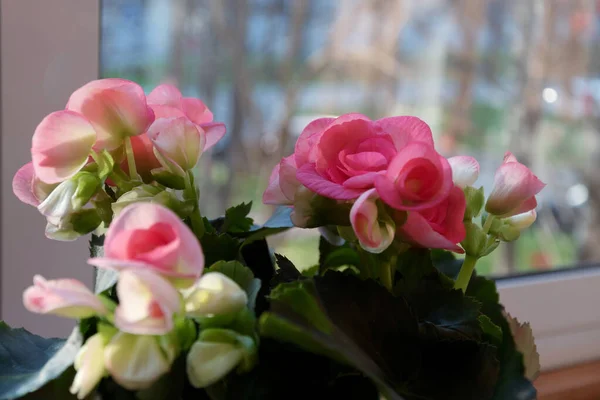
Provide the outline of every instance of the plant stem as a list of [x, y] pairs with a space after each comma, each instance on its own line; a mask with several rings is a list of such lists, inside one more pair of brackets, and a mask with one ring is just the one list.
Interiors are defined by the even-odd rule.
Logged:
[[474, 269], [478, 258], [470, 255], [466, 255], [457, 278], [455, 282], [454, 288], [459, 289], [463, 291], [463, 293], [466, 292], [467, 287]]
[[496, 218], [492, 215], [488, 215], [486, 219], [485, 223], [483, 227], [483, 232], [486, 234], [488, 234], [494, 219]]
[[185, 189], [186, 197], [193, 201], [193, 210], [191, 216], [192, 229], [199, 240], [203, 235], [205, 231], [204, 224], [199, 208], [199, 200], [195, 185], [194, 184], [192, 171], [188, 171], [185, 181], [186, 188]]
[[393, 289], [393, 274], [395, 267], [395, 263], [392, 263], [391, 260], [381, 264], [380, 273], [380, 279], [385, 288], [391, 293]]
[[135, 159], [130, 137], [125, 138], [125, 146], [129, 175], [131, 179], [141, 179], [138, 174], [136, 168]]

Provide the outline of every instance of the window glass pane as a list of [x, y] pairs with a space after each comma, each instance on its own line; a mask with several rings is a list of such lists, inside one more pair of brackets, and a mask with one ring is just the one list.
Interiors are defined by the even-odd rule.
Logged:
[[[320, 116], [359, 111], [374, 119], [386, 116], [410, 114], [420, 116], [432, 126], [438, 150], [446, 156], [465, 154], [476, 156], [481, 164], [480, 183], [490, 190], [494, 172], [508, 148], [548, 185], [539, 197], [538, 221], [516, 244], [505, 245], [477, 265], [480, 272], [499, 275], [550, 269], [600, 260], [600, 176], [597, 172], [600, 137], [600, 57], [597, 2], [589, 0], [373, 0], [351, 1], [289, 0], [103, 0], [102, 7], [101, 69], [103, 77], [121, 77], [139, 81], [148, 92], [160, 82], [176, 83], [185, 95], [200, 97], [214, 113], [216, 120], [227, 123], [228, 133], [212, 152], [203, 156], [197, 172], [201, 186], [203, 211], [213, 217], [222, 213], [225, 205], [253, 199], [255, 220], [264, 221], [273, 209], [262, 205], [261, 196], [271, 170], [281, 157], [292, 153], [295, 140], [308, 121]], [[316, 263], [316, 232], [296, 230], [275, 239], [272, 243], [302, 267]]]

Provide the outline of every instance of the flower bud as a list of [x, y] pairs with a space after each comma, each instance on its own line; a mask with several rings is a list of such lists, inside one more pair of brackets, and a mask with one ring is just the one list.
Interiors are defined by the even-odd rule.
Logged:
[[531, 211], [510, 217], [505, 220], [509, 225], [521, 231], [522, 231], [530, 227], [535, 221], [537, 217], [537, 214], [535, 210], [531, 210]]
[[352, 226], [362, 248], [372, 253], [380, 253], [389, 247], [393, 240], [396, 228], [395, 223], [385, 211], [383, 206], [378, 206], [377, 201], [379, 197], [374, 189], [370, 189], [361, 195], [354, 204], [350, 212], [350, 219]]
[[158, 338], [154, 336], [143, 335], [139, 336], [126, 333], [120, 331], [107, 345], [104, 352], [104, 361], [106, 368], [114, 380], [120, 385], [130, 390], [138, 390], [147, 388], [161, 376], [165, 374], [170, 370], [173, 359], [168, 356], [176, 353], [172, 351], [165, 351], [159, 344]]
[[464, 195], [465, 193], [466, 206], [464, 218], [465, 221], [469, 221], [473, 218], [478, 217], [483, 207], [485, 202], [485, 198], [484, 191], [483, 187], [476, 189], [470, 186], [468, 186], [463, 189]]
[[70, 388], [70, 393], [76, 395], [78, 399], [85, 399], [93, 390], [98, 384], [106, 372], [104, 365], [104, 350], [106, 343], [106, 339], [101, 333], [97, 333], [88, 339], [78, 352], [74, 362], [74, 366], [77, 372]]
[[237, 312], [245, 307], [248, 299], [245, 291], [235, 282], [225, 275], [219, 272], [208, 272], [201, 277], [191, 288], [185, 290], [184, 294], [185, 298], [185, 310], [188, 316], [197, 317], [210, 316], [218, 314], [227, 314]]
[[116, 202], [112, 203], [111, 207], [115, 216], [118, 216], [123, 209], [129, 205], [134, 203], [145, 202], [159, 204], [171, 209], [179, 209], [179, 202], [173, 193], [153, 185], [144, 184], [136, 187], [119, 197]]
[[200, 388], [209, 386], [221, 379], [237, 366], [240, 371], [248, 371], [253, 367], [256, 361], [256, 346], [253, 339], [247, 336], [242, 335], [234, 331], [225, 329], [206, 329], [200, 333], [199, 340], [195, 342], [187, 356], [187, 372], [189, 380], [194, 387]]
[[479, 164], [473, 157], [465, 156], [458, 156], [447, 159], [452, 169], [452, 176], [454, 184], [463, 189], [473, 185], [477, 179], [479, 174]]
[[47, 223], [45, 233], [48, 238], [61, 241], [71, 241], [76, 239], [95, 230], [100, 225], [102, 221], [101, 217], [96, 208], [88, 208], [70, 214], [63, 217], [47, 217]]
[[32, 312], [40, 314], [52, 314], [60, 316], [79, 319], [93, 316], [106, 314], [107, 310], [100, 300], [82, 283], [74, 279], [67, 279], [47, 280], [37, 274], [33, 279], [34, 285], [26, 289], [23, 294], [23, 301], [26, 309]]
[[215, 343], [198, 341], [193, 344], [187, 357], [187, 374], [191, 384], [197, 388], [203, 388], [214, 384], [228, 374], [233, 368], [239, 364], [243, 357], [243, 350], [233, 344], [227, 343]]

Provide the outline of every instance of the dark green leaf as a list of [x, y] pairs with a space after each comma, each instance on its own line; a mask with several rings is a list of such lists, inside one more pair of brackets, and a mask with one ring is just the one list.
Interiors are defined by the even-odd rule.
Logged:
[[[259, 351], [260, 363], [249, 373], [239, 375], [234, 371], [225, 379], [206, 389], [212, 399], [225, 400], [304, 400], [313, 398], [355, 400], [376, 400], [380, 398], [376, 388], [366, 377], [356, 370], [319, 355], [302, 351], [294, 346], [268, 339], [262, 339]], [[203, 397], [188, 397], [196, 399], [203, 399]]]
[[534, 400], [537, 394], [533, 385], [525, 376], [525, 371], [522, 353], [516, 350], [515, 342], [512, 335], [507, 319], [505, 318], [503, 306], [499, 302], [499, 296], [497, 292], [495, 284], [492, 280], [473, 274], [470, 281], [466, 294], [475, 298], [482, 303], [481, 310], [493, 323], [501, 329], [502, 333], [502, 343], [498, 349], [498, 359], [500, 363], [500, 371], [497, 385], [495, 389], [493, 400], [511, 400], [515, 399], [524, 400]]
[[205, 258], [205, 265], [211, 265], [218, 261], [223, 260], [228, 261], [237, 259], [239, 254], [240, 242], [239, 240], [225, 233], [221, 234], [205, 232], [201, 239], [202, 248]]
[[258, 240], [264, 239], [268, 236], [282, 232], [294, 226], [291, 221], [290, 216], [292, 209], [291, 207], [280, 206], [275, 211], [271, 217], [261, 226], [253, 225], [248, 232], [240, 233], [236, 233], [236, 236], [245, 237], [245, 240], [242, 246], [246, 246]]
[[487, 315], [481, 314], [478, 318], [480, 325], [482, 331], [489, 339], [494, 345], [500, 345], [502, 342], [502, 329], [498, 326], [492, 322], [492, 321]]
[[271, 282], [271, 286], [275, 286], [280, 283], [297, 281], [302, 278], [302, 276], [293, 263], [286, 257], [279, 254], [275, 254], [276, 262], [279, 268], [278, 268], [274, 277]]
[[253, 224], [252, 218], [249, 218], [248, 215], [251, 210], [252, 202], [248, 203], [242, 203], [236, 206], [230, 208], [226, 210], [225, 218], [222, 226], [220, 230], [222, 232], [249, 232]]
[[82, 339], [78, 328], [75, 328], [69, 339], [46, 339], [33, 334], [22, 328], [12, 330], [5, 322], [0, 322], [0, 399], [14, 399], [35, 391], [41, 388], [50, 381], [57, 378], [72, 365], [77, 352], [81, 346]]
[[[321, 277], [317, 277], [312, 281], [303, 281], [281, 285], [273, 290], [271, 311], [261, 316], [260, 325], [262, 335], [295, 344], [308, 351], [314, 352], [348, 364], [360, 370], [374, 381], [387, 399], [442, 399], [481, 400], [490, 398], [497, 372], [493, 348], [472, 340], [447, 340], [453, 335], [447, 335], [441, 339], [435, 336], [422, 333], [419, 328], [419, 321], [403, 298], [393, 296], [375, 281], [369, 280], [363, 281], [351, 275], [330, 272]], [[437, 380], [448, 381], [448, 386], [439, 386]], [[443, 378], [446, 374], [453, 379]]]
[[311, 267], [303, 270], [301, 272], [302, 276], [310, 278], [311, 277], [317, 276], [319, 273], [319, 265], [315, 265]]
[[247, 293], [249, 304], [248, 303], [249, 308], [253, 310], [255, 305], [256, 297], [260, 289], [261, 283], [259, 279], [255, 278], [251, 270], [246, 266], [237, 261], [218, 261], [211, 266], [207, 271], [210, 272], [219, 272], [227, 276], [237, 283]]
[[351, 248], [347, 247], [341, 247], [334, 250], [328, 254], [324, 261], [323, 266], [323, 270], [332, 267], [337, 267], [346, 265], [350, 265], [355, 266], [360, 265], [360, 260], [359, 256], [355, 250]]
[[252, 271], [255, 277], [259, 279], [262, 283], [256, 299], [255, 311], [257, 315], [259, 315], [268, 308], [267, 295], [270, 290], [269, 283], [273, 277], [275, 270], [269, 248], [265, 239], [263, 238], [241, 248], [241, 254], [244, 262]]

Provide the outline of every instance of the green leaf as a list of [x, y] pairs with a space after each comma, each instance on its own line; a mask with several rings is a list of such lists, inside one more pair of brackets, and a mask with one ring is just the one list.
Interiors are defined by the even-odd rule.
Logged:
[[487, 335], [492, 343], [495, 345], [500, 345], [502, 342], [502, 329], [498, 326], [492, 322], [492, 321], [487, 315], [481, 314], [478, 319], [481, 329], [485, 335]]
[[310, 267], [301, 271], [302, 276], [309, 278], [316, 276], [319, 274], [319, 265], [314, 265]]
[[297, 281], [302, 278], [301, 274], [292, 262], [287, 258], [279, 254], [275, 254], [276, 262], [279, 268], [277, 270], [274, 277], [271, 281], [271, 286], [275, 286], [280, 283]]
[[239, 240], [225, 233], [219, 234], [205, 232], [201, 239], [201, 243], [205, 258], [206, 265], [211, 265], [221, 260], [229, 261], [237, 259], [239, 254], [240, 244]]
[[515, 399], [526, 400], [534, 400], [537, 396], [536, 391], [532, 383], [526, 377], [523, 356], [516, 348], [509, 324], [504, 313], [504, 308], [499, 302], [499, 297], [495, 284], [492, 280], [473, 274], [470, 281], [466, 294], [475, 298], [482, 303], [481, 310], [493, 323], [501, 329], [502, 333], [502, 343], [498, 348], [498, 359], [500, 363], [500, 371], [497, 384], [495, 390], [493, 400], [511, 400]]
[[259, 315], [268, 308], [267, 296], [270, 290], [270, 283], [274, 275], [275, 271], [273, 263], [273, 259], [266, 240], [263, 238], [241, 248], [240, 252], [244, 262], [252, 271], [255, 277], [259, 279], [262, 283], [256, 299], [255, 313]]
[[334, 267], [338, 267], [346, 265], [350, 265], [355, 266], [360, 265], [360, 260], [359, 256], [355, 250], [351, 248], [345, 247], [341, 247], [334, 250], [328, 254], [323, 263], [323, 269]]
[[227, 276], [237, 283], [247, 294], [249, 305], [248, 303], [249, 308], [253, 310], [255, 305], [256, 297], [260, 289], [261, 284], [260, 280], [255, 278], [253, 272], [246, 266], [237, 261], [218, 261], [209, 268], [208, 268], [207, 272], [219, 272]]
[[20, 397], [33, 392], [41, 388], [49, 382], [61, 376], [73, 363], [77, 352], [81, 346], [82, 339], [78, 328], [74, 329], [71, 335], [67, 340], [54, 338], [48, 339], [35, 335], [22, 328], [12, 329], [5, 322], [0, 322], [0, 399], [11, 399]]
[[242, 203], [236, 206], [228, 208], [226, 211], [225, 218], [223, 224], [221, 228], [221, 232], [248, 232], [252, 228], [253, 222], [252, 218], [247, 217], [250, 211], [252, 206], [252, 202], [247, 203]]
[[518, 320], [507, 313], [506, 315], [515, 344], [517, 350], [523, 355], [525, 375], [529, 380], [533, 381], [538, 377], [541, 368], [539, 354], [536, 347], [531, 327], [529, 323], [520, 323]]
[[330, 272], [322, 277], [280, 285], [271, 292], [271, 310], [260, 317], [259, 326], [263, 336], [294, 344], [308, 351], [323, 355], [352, 366], [371, 378], [386, 399], [444, 399], [481, 400], [490, 398], [494, 387], [497, 371], [494, 347], [471, 340], [451, 340], [451, 336], [441, 338], [421, 332], [418, 319], [404, 298], [394, 296], [373, 280], [362, 280], [352, 275]]

